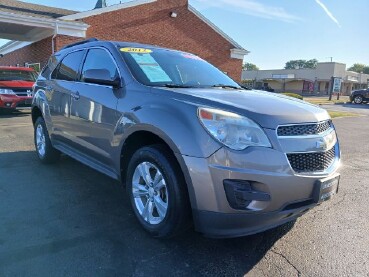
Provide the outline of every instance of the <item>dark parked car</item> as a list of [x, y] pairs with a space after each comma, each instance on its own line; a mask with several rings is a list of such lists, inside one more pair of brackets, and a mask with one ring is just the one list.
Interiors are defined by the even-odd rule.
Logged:
[[292, 98], [265, 92], [245, 90], [218, 69], [193, 54], [141, 44], [90, 40], [68, 46], [53, 55], [37, 80], [33, 102], [32, 115], [36, 153], [43, 163], [56, 162], [61, 152], [125, 184], [134, 213], [144, 229], [156, 237], [169, 237], [186, 230], [192, 221], [197, 231], [213, 237], [234, 237], [260, 232], [295, 219], [323, 201], [330, 199], [338, 191], [340, 156], [339, 144], [333, 124], [327, 112], [319, 107]]
[[356, 90], [352, 91], [352, 92], [350, 96], [350, 101], [355, 103], [356, 104], [361, 104], [369, 101], [369, 87], [368, 89]]

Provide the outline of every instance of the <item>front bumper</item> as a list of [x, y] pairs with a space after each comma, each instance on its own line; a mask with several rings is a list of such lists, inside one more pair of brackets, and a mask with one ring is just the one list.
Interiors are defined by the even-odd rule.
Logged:
[[313, 204], [305, 207], [292, 210], [280, 211], [265, 213], [248, 214], [234, 213], [221, 213], [205, 211], [196, 211], [194, 214], [194, 220], [197, 231], [203, 233], [205, 236], [213, 238], [230, 238], [250, 235], [265, 231], [286, 223], [294, 220], [308, 211], [315, 206]]
[[25, 96], [9, 95], [0, 95], [0, 108], [3, 109], [14, 109], [24, 107], [31, 107], [32, 99], [32, 97]]
[[[339, 165], [339, 161], [335, 163], [328, 173], [304, 175], [297, 174], [292, 170], [287, 158], [283, 152], [274, 149], [255, 147], [251, 147], [241, 152], [233, 151], [223, 148], [219, 150], [207, 159], [183, 156], [192, 182], [192, 192], [191, 199], [194, 221], [196, 230], [210, 237], [234, 237], [252, 234], [269, 229], [295, 219], [318, 204], [314, 199], [314, 193], [317, 181], [335, 175]], [[224, 180], [243, 180], [251, 183], [254, 190], [270, 196], [270, 198], [262, 201], [252, 201], [246, 209], [234, 209], [227, 198], [224, 184]]]

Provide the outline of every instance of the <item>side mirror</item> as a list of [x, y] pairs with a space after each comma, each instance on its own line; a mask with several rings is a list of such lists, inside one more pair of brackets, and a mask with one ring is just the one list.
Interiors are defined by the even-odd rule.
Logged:
[[83, 80], [87, 83], [91, 83], [95, 84], [106, 85], [115, 87], [119, 87], [120, 85], [120, 81], [119, 77], [118, 77], [113, 80], [111, 79], [109, 70], [104, 69], [90, 69], [83, 72]]

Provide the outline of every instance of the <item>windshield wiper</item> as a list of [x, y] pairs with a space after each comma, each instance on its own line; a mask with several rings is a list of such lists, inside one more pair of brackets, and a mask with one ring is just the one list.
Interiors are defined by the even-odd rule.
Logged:
[[214, 88], [227, 88], [236, 89], [238, 90], [243, 88], [241, 87], [234, 86], [230, 85], [222, 84], [219, 84], [211, 86]]
[[186, 85], [176, 84], [166, 84], [162, 85], [162, 86], [170, 88], [192, 88], [193, 86]]

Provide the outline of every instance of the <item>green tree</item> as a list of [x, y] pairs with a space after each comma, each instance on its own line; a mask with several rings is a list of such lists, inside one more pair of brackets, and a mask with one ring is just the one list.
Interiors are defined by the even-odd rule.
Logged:
[[248, 70], [246, 71], [259, 70], [259, 68], [254, 64], [250, 63], [246, 63], [243, 65], [243, 69]]
[[369, 74], [369, 66], [364, 64], [358, 63], [356, 63], [349, 68], [348, 69], [349, 71], [353, 71], [359, 73], [364, 72], [362, 73]]
[[315, 69], [317, 65], [318, 61], [317, 59], [313, 59], [309, 60], [291, 60], [286, 63], [285, 68], [286, 69], [302, 69], [306, 68], [311, 69]]

